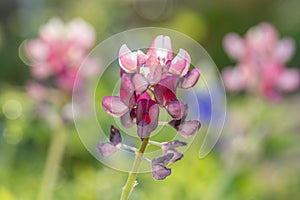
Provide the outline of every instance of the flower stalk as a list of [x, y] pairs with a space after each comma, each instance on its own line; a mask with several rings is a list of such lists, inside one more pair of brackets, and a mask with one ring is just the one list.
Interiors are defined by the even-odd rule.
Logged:
[[142, 157], [145, 151], [148, 144], [149, 138], [145, 138], [143, 141], [139, 150], [135, 157], [135, 160], [133, 164], [131, 172], [129, 173], [127, 181], [124, 187], [123, 188], [122, 194], [120, 199], [123, 200], [127, 200], [129, 197], [133, 189], [136, 185], [137, 184], [136, 179], [139, 167], [142, 160]]
[[67, 142], [68, 137], [68, 133], [63, 124], [59, 122], [58, 128], [57, 126], [55, 134], [53, 134], [50, 146], [48, 153], [46, 162], [43, 174], [43, 177], [40, 189], [37, 200], [51, 200], [52, 198], [53, 191], [55, 187], [59, 173], [59, 171], [61, 163], [65, 150]]

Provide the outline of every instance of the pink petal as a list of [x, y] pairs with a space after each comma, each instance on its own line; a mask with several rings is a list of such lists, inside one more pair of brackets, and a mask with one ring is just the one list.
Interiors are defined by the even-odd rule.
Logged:
[[116, 146], [112, 145], [114, 144], [108, 143], [104, 143], [100, 142], [97, 146], [98, 151], [101, 155], [106, 157], [111, 155], [115, 153], [117, 150]]
[[263, 22], [256, 26], [249, 29], [247, 33], [246, 34], [246, 41], [248, 46], [255, 51], [259, 52], [263, 52], [272, 51], [275, 47], [277, 43], [278, 39], [278, 34], [275, 28], [269, 23]]
[[169, 70], [170, 73], [180, 76], [184, 76], [187, 72], [189, 70], [191, 59], [189, 54], [184, 49], [180, 49], [179, 52], [176, 57], [172, 60]]
[[120, 93], [120, 97], [125, 104], [130, 108], [131, 108], [135, 105], [136, 99], [135, 93], [135, 89], [133, 85], [133, 84], [129, 78], [126, 74], [123, 74], [121, 80]]
[[157, 59], [163, 62], [163, 64], [167, 63], [167, 61], [171, 61], [172, 60], [174, 56], [170, 37], [161, 35], [158, 35], [153, 41], [147, 53], [148, 56], [153, 56]]
[[102, 99], [102, 105], [105, 111], [109, 114], [115, 117], [119, 117], [126, 113], [128, 110], [128, 108], [123, 102], [120, 98], [121, 97], [113, 96], [107, 96]]
[[191, 121], [186, 121], [179, 126], [178, 129], [178, 133], [182, 136], [186, 138], [192, 136], [198, 131], [201, 126], [201, 123], [199, 121], [195, 120], [189, 120]]
[[67, 25], [67, 39], [74, 44], [79, 45], [81, 48], [88, 49], [94, 44], [96, 38], [95, 33], [95, 31], [93, 27], [82, 19], [81, 18], [77, 18], [73, 20]]
[[291, 39], [286, 38], [279, 41], [278, 41], [277, 45], [274, 50], [274, 55], [275, 59], [279, 60], [282, 63], [284, 63], [291, 59], [295, 51], [295, 42]]
[[123, 115], [121, 116], [120, 121], [121, 119], [121, 123], [125, 128], [129, 128], [132, 127], [133, 123], [134, 125], [132, 117], [130, 113], [130, 111], [127, 112]]
[[138, 102], [139, 101], [143, 99], [147, 100], [151, 100], [151, 96], [146, 92], [142, 93], [141, 95], [137, 94], [136, 96]]
[[150, 70], [148, 76], [147, 74], [147, 79], [150, 84], [150, 85], [154, 85], [158, 83], [161, 79], [162, 75], [162, 67], [158, 65], [153, 65], [151, 66], [147, 66], [149, 69]]
[[63, 22], [60, 19], [56, 18], [52, 18], [44, 25], [40, 27], [39, 34], [41, 39], [49, 43], [49, 44], [58, 43], [63, 40], [62, 37], [65, 33], [65, 26]]
[[246, 86], [246, 78], [242, 70], [238, 67], [234, 68], [228, 68], [230, 67], [226, 68], [225, 68], [222, 73], [222, 77], [224, 82], [225, 87], [230, 91], [239, 91], [245, 88]]
[[122, 45], [119, 51], [119, 63], [121, 67], [124, 71], [128, 73], [132, 73], [136, 71], [137, 67], [137, 53], [135, 52], [131, 52], [131, 51], [127, 46], [125, 43], [124, 45]]
[[277, 82], [278, 88], [283, 91], [291, 91], [295, 90], [299, 87], [300, 81], [300, 77], [299, 70], [297, 69], [287, 69], [281, 74]]
[[53, 69], [46, 63], [38, 63], [40, 64], [36, 64], [31, 67], [31, 72], [33, 77], [37, 79], [40, 79], [41, 80], [46, 78], [52, 75], [53, 73]]
[[140, 74], [135, 74], [133, 77], [133, 82], [136, 92], [140, 94], [144, 92], [148, 87], [149, 83], [148, 85], [148, 82], [144, 76]]
[[223, 40], [223, 47], [228, 55], [232, 58], [238, 60], [244, 57], [246, 52], [245, 45], [243, 39], [238, 35], [234, 33], [230, 33], [226, 35]]
[[138, 50], [137, 53], [137, 58], [138, 66], [140, 66], [147, 61], [148, 57], [147, 55], [142, 52], [143, 51]]
[[194, 86], [198, 81], [200, 77], [200, 70], [196, 68], [193, 69], [189, 71], [188, 72], [182, 79], [182, 81], [180, 85], [179, 86], [179, 87], [184, 89], [188, 89]]
[[38, 63], [44, 61], [48, 58], [50, 52], [48, 47], [43, 41], [39, 39], [34, 39], [36, 40], [30, 40], [27, 44], [25, 49], [28, 56], [32, 63]]
[[178, 101], [173, 101], [167, 104], [166, 105], [166, 109], [169, 114], [175, 119], [177, 120], [181, 119], [185, 116], [185, 112], [186, 113], [188, 108], [187, 104], [181, 103], [183, 102], [176, 100]]

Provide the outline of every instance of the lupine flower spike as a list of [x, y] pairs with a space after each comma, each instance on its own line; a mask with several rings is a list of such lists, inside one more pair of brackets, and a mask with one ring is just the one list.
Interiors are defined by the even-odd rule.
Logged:
[[[157, 127], [159, 123], [158, 121], [159, 117], [160, 109], [165, 109], [172, 118], [168, 125], [172, 126], [184, 138], [192, 136], [197, 132], [201, 125], [199, 121], [195, 120], [185, 120], [188, 113], [188, 105], [179, 100], [176, 95], [177, 88], [188, 89], [194, 86], [200, 78], [200, 71], [196, 68], [190, 69], [191, 57], [184, 49], [180, 49], [175, 57], [172, 48], [171, 39], [167, 36], [160, 35], [155, 38], [146, 53], [139, 50], [132, 52], [125, 44], [120, 47], [119, 58], [121, 83], [120, 88], [120, 96], [107, 96], [102, 99], [102, 105], [104, 110], [110, 115], [114, 117], [120, 117], [121, 123], [126, 129], [136, 124], [137, 128], [137, 136], [142, 140], [142, 145], [138, 152], [143, 154], [147, 145], [150, 144], [159, 146], [162, 150], [162, 156], [152, 160], [152, 170], [153, 178], [157, 180], [163, 179], [171, 174], [171, 169], [167, 168], [168, 164], [173, 163], [181, 159], [183, 155], [176, 150], [177, 147], [186, 145], [186, 143], [177, 140], [165, 142], [156, 142], [150, 140], [151, 134]], [[99, 153], [105, 156], [111, 155], [119, 148], [127, 147], [129, 146], [122, 144], [119, 131], [113, 125], [111, 129], [110, 140], [108, 143], [99, 142], [98, 149]]]
[[277, 101], [281, 99], [281, 93], [295, 90], [299, 87], [300, 79], [299, 71], [296, 68], [286, 69], [284, 64], [293, 56], [295, 49], [295, 42], [290, 38], [279, 39], [276, 29], [270, 23], [262, 23], [250, 29], [249, 29], [244, 38], [241, 38], [237, 33], [231, 33], [227, 34], [224, 39], [224, 48], [227, 53], [232, 59], [237, 60], [238, 64], [235, 68], [226, 68], [223, 72], [223, 78], [226, 88], [230, 91], [238, 91], [245, 90], [256, 93], [263, 96], [272, 101]]
[[[89, 70], [82, 74], [77, 73], [83, 61], [87, 56], [96, 39], [93, 27], [81, 19], [75, 19], [66, 25], [59, 18], [54, 18], [40, 28], [38, 37], [34, 39], [29, 40], [23, 45], [31, 72], [32, 76], [35, 80], [30, 81], [26, 87], [28, 94], [36, 104], [37, 112], [39, 115], [49, 122], [49, 126], [53, 129], [53, 132], [51, 144], [45, 167], [44, 174], [39, 193], [38, 199], [51, 199], [51, 197], [59, 171], [59, 167], [68, 140], [67, 123], [71, 122], [72, 116], [71, 102], [74, 83], [76, 77], [81, 86], [89, 76], [93, 75], [98, 70], [99, 62], [88, 57], [86, 61]], [[112, 144], [116, 144], [116, 138], [112, 138]], [[108, 152], [103, 153], [108, 155]]]

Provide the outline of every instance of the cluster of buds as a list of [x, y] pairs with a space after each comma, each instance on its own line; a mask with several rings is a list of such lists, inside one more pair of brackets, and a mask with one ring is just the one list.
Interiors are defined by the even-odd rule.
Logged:
[[[171, 41], [168, 36], [159, 35], [153, 41], [146, 54], [140, 50], [132, 52], [125, 44], [120, 48], [119, 55], [120, 73], [121, 77], [120, 96], [107, 96], [102, 99], [102, 106], [107, 113], [114, 117], [120, 117], [121, 123], [126, 129], [136, 124], [137, 128], [137, 135], [142, 141], [150, 138], [152, 132], [156, 129], [159, 124], [159, 118], [160, 108], [166, 110], [173, 120], [167, 123], [161, 123], [174, 127], [182, 137], [188, 137], [192, 136], [197, 132], [201, 125], [199, 121], [195, 120], [186, 120], [188, 112], [188, 105], [179, 100], [176, 95], [176, 88], [187, 89], [193, 87], [198, 81], [200, 76], [200, 72], [197, 68], [189, 69], [191, 60], [190, 56], [184, 49], [180, 49], [177, 55], [174, 57]], [[169, 164], [181, 159], [183, 155], [176, 150], [177, 147], [186, 145], [186, 143], [176, 140], [168, 142], [157, 142], [149, 140], [148, 144], [156, 145], [162, 148], [162, 156], [152, 160], [152, 174], [155, 179], [163, 179], [171, 173], [170, 169], [166, 167]], [[108, 156], [112, 154], [119, 148], [125, 148], [129, 146], [122, 144], [120, 132], [116, 128], [112, 126], [110, 136], [110, 142], [105, 143], [101, 142], [98, 145], [98, 151], [104, 156]]]
[[292, 91], [298, 88], [300, 78], [298, 69], [285, 69], [285, 63], [293, 56], [295, 49], [294, 41], [290, 38], [279, 39], [276, 29], [270, 23], [261, 23], [255, 27], [251, 28], [246, 34], [244, 39], [235, 33], [230, 33], [224, 37], [224, 49], [231, 58], [237, 60], [239, 64], [234, 68], [226, 68], [223, 72], [223, 78], [226, 88], [231, 91], [237, 91], [246, 90], [263, 96], [272, 101], [277, 101], [281, 99], [281, 93], [283, 92]]
[[[58, 104], [63, 110], [63, 115], [69, 115], [71, 106], [70, 103], [73, 87], [76, 79], [82, 86], [87, 78], [94, 75], [100, 64], [98, 60], [87, 57], [89, 51], [95, 42], [95, 32], [92, 26], [87, 23], [83, 20], [78, 18], [71, 21], [67, 24], [65, 24], [58, 18], [53, 18], [39, 28], [39, 37], [26, 41], [24, 50], [29, 63], [32, 76], [35, 80], [30, 82], [25, 86], [30, 97], [40, 105], [41, 111], [40, 113], [43, 117], [45, 108], [49, 111], [47, 107], [48, 104]], [[78, 74], [79, 68], [84, 60], [84, 58], [88, 66], [84, 72], [85, 73]], [[67, 118], [71, 118], [71, 116], [66, 116]]]

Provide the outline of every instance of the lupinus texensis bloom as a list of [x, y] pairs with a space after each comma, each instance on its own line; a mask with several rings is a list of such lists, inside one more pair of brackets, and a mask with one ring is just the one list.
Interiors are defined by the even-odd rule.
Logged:
[[[25, 50], [28, 58], [30, 61], [32, 76], [39, 80], [46, 80], [51, 79], [55, 80], [52, 84], [57, 88], [68, 91], [72, 91], [77, 72], [82, 62], [87, 56], [91, 47], [95, 41], [95, 35], [94, 30], [91, 26], [81, 19], [76, 19], [65, 25], [59, 18], [54, 18], [40, 28], [38, 38], [29, 40], [26, 44]], [[93, 68], [99, 67], [97, 65]], [[90, 61], [92, 65], [93, 61]]]
[[[35, 81], [31, 81], [27, 84], [26, 88], [32, 99], [39, 103], [39, 108], [43, 109], [50, 104], [57, 104], [61, 109], [62, 115], [67, 119], [71, 118], [72, 112], [70, 104], [75, 78], [83, 85], [86, 79], [94, 74], [98, 69], [100, 63], [95, 59], [87, 58], [85, 61], [88, 66], [84, 72], [80, 74], [77, 73], [83, 61], [87, 56], [91, 48], [95, 41], [95, 33], [93, 27], [91, 26], [81, 19], [75, 19], [65, 25], [59, 18], [54, 18], [40, 28], [39, 33], [39, 37], [34, 39], [28, 40], [25, 44], [25, 52], [29, 61], [31, 73]], [[40, 113], [43, 117], [43, 112], [39, 112]]]
[[51, 194], [54, 188], [59, 171], [59, 167], [68, 139], [67, 125], [72, 118], [72, 109], [71, 104], [72, 92], [74, 85], [75, 79], [79, 80], [80, 92], [85, 92], [83, 85], [87, 77], [92, 76], [99, 66], [99, 61], [88, 58], [85, 61], [88, 66], [88, 71], [78, 74], [79, 68], [86, 57], [95, 41], [95, 37], [94, 28], [81, 19], [76, 19], [65, 25], [60, 19], [51, 19], [48, 23], [42, 26], [39, 31], [39, 37], [25, 42], [24, 49], [29, 62], [32, 76], [36, 79], [27, 84], [26, 88], [30, 96], [35, 101], [39, 116], [44, 117], [49, 124], [53, 131], [52, 138], [46, 163], [38, 199], [51, 199]]
[[226, 68], [223, 72], [224, 83], [228, 90], [233, 91], [247, 90], [251, 92], [256, 92], [273, 101], [277, 101], [281, 98], [280, 93], [284, 91], [291, 91], [296, 89], [299, 85], [299, 71], [296, 69], [286, 69], [284, 64], [289, 60], [294, 53], [295, 47], [294, 41], [289, 38], [284, 38], [279, 40], [277, 31], [275, 29], [270, 23], [262, 23], [257, 26], [250, 29], [246, 34], [244, 39], [234, 33], [229, 33], [224, 39], [224, 48], [229, 56], [233, 59], [237, 60], [239, 64], [234, 68]]
[[[188, 105], [180, 101], [176, 95], [176, 89], [179, 88], [187, 89], [193, 87], [197, 82], [200, 76], [200, 71], [196, 68], [189, 70], [191, 59], [188, 53], [181, 48], [174, 58], [170, 37], [160, 35], [155, 38], [146, 54], [139, 50], [132, 52], [125, 44], [120, 48], [119, 55], [119, 62], [121, 69], [121, 77], [120, 96], [107, 96], [102, 99], [102, 106], [107, 113], [115, 117], [120, 117], [122, 125], [127, 128], [137, 124], [137, 135], [144, 141], [148, 141], [151, 134], [157, 127], [161, 107], [168, 112], [172, 119], [168, 124], [174, 127], [182, 137], [188, 137], [194, 135], [200, 127], [200, 122], [196, 120], [186, 120], [188, 109]], [[166, 167], [169, 163], [172, 163], [182, 158], [182, 154], [176, 151], [176, 148], [187, 144], [178, 140], [160, 143], [149, 140], [148, 144], [156, 145], [161, 147], [163, 155], [152, 160], [152, 174], [155, 179], [163, 179], [171, 173], [171, 170]], [[117, 142], [111, 139], [120, 133], [112, 126], [110, 139], [110, 143], [99, 143], [98, 148], [99, 152], [104, 156], [110, 155], [118, 148], [124, 147], [119, 138]]]

